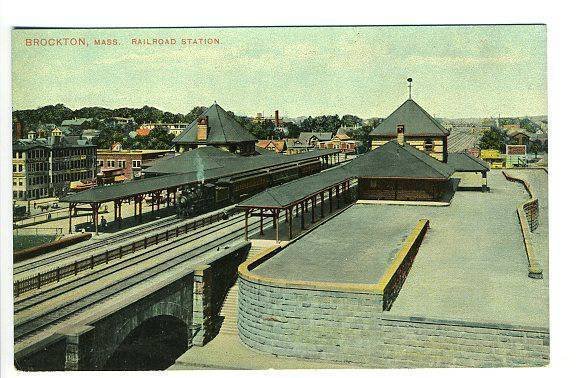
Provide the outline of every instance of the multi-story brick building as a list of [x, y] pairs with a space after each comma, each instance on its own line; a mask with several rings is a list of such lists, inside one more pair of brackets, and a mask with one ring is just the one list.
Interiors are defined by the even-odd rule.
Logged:
[[124, 179], [128, 180], [139, 177], [142, 167], [147, 165], [150, 161], [173, 154], [173, 151], [169, 150], [124, 150], [121, 145], [117, 143], [110, 149], [98, 149], [97, 154], [97, 166], [99, 167], [99, 171], [116, 168], [122, 168], [123, 170]]
[[63, 136], [59, 129], [54, 129], [49, 138], [36, 138], [35, 132], [30, 132], [27, 139], [16, 140], [13, 144], [13, 195], [15, 200], [29, 200], [52, 196], [61, 196], [68, 192], [71, 182], [82, 180], [92, 180], [96, 178], [96, 146], [78, 136]]
[[13, 142], [13, 200], [22, 200], [35, 199], [48, 196], [50, 193], [50, 148], [43, 143], [27, 139], [23, 139]]
[[48, 142], [51, 148], [51, 165], [52, 169], [51, 176], [52, 195], [56, 196], [60, 196], [67, 193], [70, 187], [70, 183], [74, 181], [89, 180], [95, 180], [97, 172], [96, 160], [97, 152], [97, 147], [87, 140], [82, 139], [78, 136], [63, 136], [59, 137], [53, 135], [52, 139]]

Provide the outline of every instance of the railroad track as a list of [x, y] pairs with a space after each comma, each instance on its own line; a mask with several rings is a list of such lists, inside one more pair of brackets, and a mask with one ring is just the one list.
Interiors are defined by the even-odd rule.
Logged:
[[79, 256], [109, 245], [127, 240], [135, 237], [135, 230], [140, 234], [153, 230], [171, 226], [184, 221], [184, 220], [172, 215], [160, 221], [143, 225], [136, 230], [133, 228], [126, 230], [119, 234], [111, 235], [111, 236], [82, 247], [74, 249], [69, 249], [68, 251], [54, 255], [48, 256], [38, 259], [20, 264], [14, 267], [13, 274], [16, 275], [41, 267], [45, 267], [50, 264], [75, 256]]
[[[81, 312], [91, 306], [104, 301], [126, 290], [169, 270], [190, 259], [234, 241], [244, 239], [244, 227], [234, 230], [219, 238], [172, 257], [150, 268], [137, 273], [127, 278], [51, 308], [47, 311], [36, 313], [26, 318], [16, 319], [18, 314], [43, 302], [96, 282], [103, 278], [150, 260], [163, 254], [180, 247], [192, 241], [231, 226], [238, 222], [240, 218], [244, 218], [243, 213], [208, 228], [199, 230], [180, 238], [171, 240], [155, 246], [142, 253], [122, 259], [118, 263], [93, 271], [78, 279], [57, 285], [17, 301], [14, 304], [14, 337], [15, 343], [20, 342], [50, 327], [58, 324]], [[249, 235], [255, 234], [260, 229], [259, 220], [249, 223]], [[273, 223], [273, 219], [264, 219], [263, 228], [267, 228]]]
[[[67, 282], [63, 282], [56, 285], [45, 288], [33, 294], [14, 302], [14, 308], [15, 314], [40, 303], [51, 299], [59, 295], [63, 294], [95, 280], [94, 277], [101, 278], [110, 274], [120, 271], [126, 267], [131, 266], [159, 255], [159, 253], [150, 253], [156, 250], [155, 249], [143, 250], [138, 253], [126, 255], [115, 264], [102, 265], [101, 268], [96, 268], [89, 273], [75, 280]], [[179, 242], [186, 239], [185, 243], [197, 239], [219, 231], [236, 223], [238, 219], [230, 218], [221, 223], [211, 225], [207, 228], [198, 229], [191, 233], [181, 235], [181, 237], [160, 243], [155, 247], [160, 248], [170, 243]], [[106, 274], [100, 273], [106, 269]]]
[[[93, 305], [108, 299], [126, 290], [169, 270], [190, 259], [244, 237], [244, 227], [230, 232], [220, 238], [210, 241], [205, 244], [174, 256], [150, 268], [139, 272], [125, 279], [82, 296], [65, 302], [42, 313], [38, 313], [23, 319], [15, 319], [14, 328], [14, 334], [15, 342], [19, 342], [40, 332], [48, 327], [59, 323]], [[15, 318], [17, 314], [42, 302], [95, 282], [107, 276], [149, 260], [176, 248], [183, 246], [193, 240], [198, 238], [201, 232], [204, 236], [232, 225], [228, 223], [219, 229], [206, 229], [153, 248], [142, 254], [128, 258], [112, 266], [89, 274], [77, 280], [63, 284], [22, 300], [15, 303]], [[249, 233], [259, 229], [258, 221], [252, 223], [249, 227]], [[273, 220], [267, 220], [263, 223], [268, 227]]]
[[478, 134], [472, 134], [469, 132], [459, 131], [457, 132], [453, 132], [450, 136], [448, 140], [449, 152], [461, 152], [476, 145], [480, 137]]

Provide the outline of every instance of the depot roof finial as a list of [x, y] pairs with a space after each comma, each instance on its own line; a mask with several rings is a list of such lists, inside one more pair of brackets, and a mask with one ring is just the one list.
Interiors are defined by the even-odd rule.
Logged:
[[412, 85], [412, 78], [408, 78], [407, 81], [409, 84], [408, 83], [409, 93], [409, 99], [411, 99]]

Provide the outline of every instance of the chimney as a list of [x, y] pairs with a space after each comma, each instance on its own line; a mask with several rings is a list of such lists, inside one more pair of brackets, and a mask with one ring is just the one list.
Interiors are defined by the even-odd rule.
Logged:
[[278, 128], [280, 125], [279, 111], [277, 110], [275, 110], [275, 126]]
[[405, 125], [400, 124], [402, 125], [397, 125], [397, 143], [402, 146], [404, 146], [405, 139], [404, 137]]
[[24, 138], [23, 137], [23, 129], [21, 124], [17, 119], [14, 124], [15, 136], [15, 138], [16, 140]]
[[208, 126], [208, 116], [203, 116], [198, 118], [197, 123], [197, 140], [200, 141], [205, 141], [207, 140], [209, 124]]

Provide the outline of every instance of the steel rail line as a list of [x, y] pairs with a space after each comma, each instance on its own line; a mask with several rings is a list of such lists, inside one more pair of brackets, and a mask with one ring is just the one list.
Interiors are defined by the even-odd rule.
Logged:
[[[220, 238], [212, 240], [200, 246], [179, 254], [159, 263], [151, 268], [139, 272], [121, 281], [94, 291], [42, 313], [14, 322], [14, 337], [15, 343], [32, 336], [53, 325], [59, 324], [72, 316], [93, 305], [104, 301], [119, 293], [137, 285], [144, 281], [167, 271], [188, 260], [240, 238], [244, 238], [245, 227], [232, 231]], [[110, 267], [92, 273], [79, 279], [55, 288], [62, 290], [54, 294], [48, 299], [53, 298], [119, 271], [151, 259], [165, 252], [186, 245], [194, 235], [189, 235], [185, 237], [162, 245], [158, 245], [146, 252], [122, 261]], [[44, 300], [16, 309], [16, 305], [35, 297], [29, 297], [15, 304], [15, 314], [33, 306]], [[247, 227], [249, 235], [260, 228], [259, 221], [255, 221]], [[267, 228], [273, 222], [272, 218], [263, 221], [263, 227]], [[77, 283], [76, 287], [62, 288], [69, 284]], [[198, 232], [206, 232], [210, 233], [216, 230], [205, 229]], [[232, 225], [228, 225], [220, 228], [221, 229]], [[173, 244], [177, 240], [177, 245]], [[234, 219], [230, 218], [227, 222]]]
[[126, 230], [120, 234], [113, 235], [105, 239], [99, 240], [95, 242], [77, 249], [70, 250], [66, 252], [33, 261], [14, 267], [14, 275], [25, 273], [26, 271], [33, 270], [41, 266], [50, 264], [75, 256], [81, 255], [108, 245], [112, 243], [118, 243], [135, 237], [135, 230], [139, 233], [146, 232], [152, 229], [165, 228], [182, 222], [186, 222], [187, 220], [180, 219], [173, 215], [169, 217], [170, 219], [144, 225], [136, 230], [133, 228]]
[[[239, 229], [231, 232], [221, 238], [213, 240], [201, 246], [197, 247], [173, 257], [158, 264], [151, 268], [137, 273], [121, 281], [97, 290], [79, 298], [73, 300], [58, 307], [15, 324], [14, 334], [15, 342], [21, 341], [25, 338], [33, 335], [45, 329], [50, 326], [61, 322], [89, 307], [110, 298], [151, 278], [167, 271], [192, 258], [196, 257], [213, 249], [222, 246], [239, 238], [244, 237], [244, 229]], [[162, 246], [157, 249], [173, 249], [188, 243], [188, 241], [181, 242], [177, 246], [171, 245]], [[249, 226], [249, 231], [253, 231], [259, 228], [258, 224], [256, 227], [250, 228]]]
[[[38, 267], [56, 262], [60, 260], [88, 252], [92, 250], [100, 248], [113, 242], [121, 241], [135, 236], [135, 234], [129, 231], [134, 231], [130, 229], [119, 234], [113, 235], [105, 239], [95, 241], [95, 242], [76, 249], [52, 256], [47, 256], [38, 260], [30, 261], [14, 267], [14, 274], [18, 274], [35, 269]], [[165, 227], [183, 220], [181, 219], [175, 219], [171, 217], [171, 219], [165, 220], [152, 224], [143, 225], [137, 232], [141, 232], [160, 227]]]
[[155, 257], [164, 252], [154, 253], [159, 249], [176, 242], [189, 242], [195, 239], [206, 236], [212, 233], [234, 225], [238, 219], [230, 218], [224, 222], [212, 225], [208, 228], [199, 229], [192, 233], [182, 235], [178, 238], [163, 242], [159, 245], [151, 246], [152, 248], [147, 250], [145, 249], [138, 253], [128, 255], [114, 264], [104, 265], [102, 269], [96, 269], [85, 275], [77, 279], [56, 285], [15, 302], [14, 307], [15, 314], [40, 303], [58, 296], [101, 278], [142, 262]]

